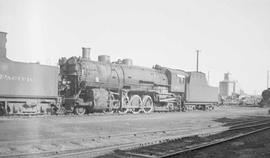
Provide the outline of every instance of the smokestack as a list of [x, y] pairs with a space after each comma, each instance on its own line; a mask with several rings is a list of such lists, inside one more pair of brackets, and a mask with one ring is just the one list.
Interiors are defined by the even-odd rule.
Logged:
[[87, 48], [83, 47], [82, 50], [82, 59], [90, 60], [90, 48]]
[[5, 32], [0, 32], [0, 59], [3, 58], [7, 59], [6, 58], [6, 46], [7, 38], [6, 37], [7, 33]]

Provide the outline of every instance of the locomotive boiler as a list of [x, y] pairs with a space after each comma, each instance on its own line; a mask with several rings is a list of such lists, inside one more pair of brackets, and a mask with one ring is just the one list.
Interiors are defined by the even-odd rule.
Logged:
[[205, 74], [200, 72], [190, 72], [162, 67], [157, 65], [152, 68], [141, 67], [133, 65], [131, 59], [118, 60], [117, 62], [111, 62], [109, 56], [103, 55], [98, 57], [98, 61], [94, 61], [90, 60], [90, 48], [83, 48], [82, 57], [61, 58], [59, 61], [61, 78], [60, 93], [63, 98], [63, 106], [68, 110], [73, 111], [77, 114], [82, 115], [87, 112], [100, 111], [111, 113], [113, 112], [126, 113], [130, 112], [135, 113], [150, 113], [154, 111], [177, 111], [200, 107], [206, 108], [211, 105], [217, 102], [218, 91], [216, 87], [210, 87], [206, 81]]

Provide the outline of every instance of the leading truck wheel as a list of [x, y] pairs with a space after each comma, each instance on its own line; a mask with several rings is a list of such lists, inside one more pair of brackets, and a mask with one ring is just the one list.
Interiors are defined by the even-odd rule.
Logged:
[[85, 107], [76, 107], [75, 110], [75, 114], [80, 115], [84, 115], [86, 111]]
[[146, 113], [152, 113], [150, 112], [154, 111], [154, 106], [153, 101], [151, 97], [152, 96], [146, 95], [144, 96], [143, 97], [142, 102], [143, 108], [143, 112]]

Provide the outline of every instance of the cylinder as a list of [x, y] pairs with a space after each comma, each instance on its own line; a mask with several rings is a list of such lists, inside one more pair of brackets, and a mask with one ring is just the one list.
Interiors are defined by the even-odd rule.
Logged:
[[122, 64], [130, 66], [133, 65], [132, 59], [129, 59], [127, 58], [122, 60]]
[[83, 47], [82, 50], [82, 59], [90, 60], [90, 48]]
[[6, 58], [6, 44], [7, 40], [6, 37], [7, 33], [3, 32], [0, 32], [0, 58]]
[[99, 56], [98, 57], [98, 61], [104, 63], [110, 63], [110, 56], [105, 55], [101, 55]]

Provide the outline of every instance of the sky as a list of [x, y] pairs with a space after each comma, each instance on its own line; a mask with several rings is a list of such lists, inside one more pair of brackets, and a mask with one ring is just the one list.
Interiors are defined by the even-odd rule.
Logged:
[[219, 81], [223, 80], [224, 73], [229, 72], [237, 80], [244, 91], [250, 94], [261, 93], [267, 86], [266, 72], [270, 69], [270, 0], [0, 0], [0, 31], [8, 32], [7, 53], [8, 58], [16, 61], [31, 62], [39, 62], [43, 64], [55, 65], [60, 57], [81, 56], [81, 47], [91, 47], [91, 60], [97, 60], [98, 55], [109, 55], [112, 61], [122, 58], [131, 58], [135, 65], [150, 67], [156, 64], [166, 67], [175, 68], [190, 71], [196, 71], [196, 50], [200, 50], [199, 70], [209, 75], [209, 83], [213, 86], [218, 86]]

